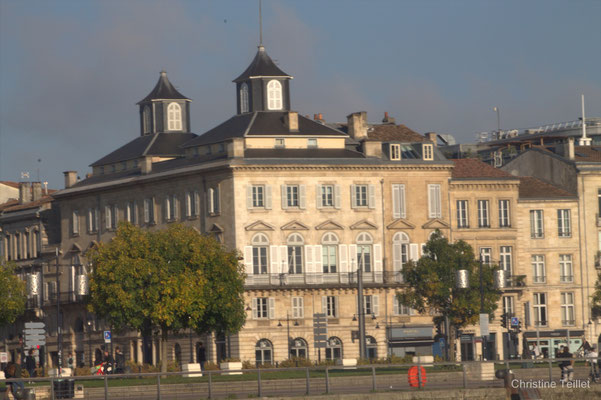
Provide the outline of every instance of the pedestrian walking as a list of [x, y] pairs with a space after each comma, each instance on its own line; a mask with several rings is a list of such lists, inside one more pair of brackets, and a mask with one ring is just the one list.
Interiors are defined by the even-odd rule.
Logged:
[[25, 367], [29, 374], [29, 377], [35, 377], [36, 373], [36, 362], [34, 354], [34, 349], [30, 349], [27, 356], [25, 360]]
[[125, 364], [125, 357], [119, 346], [116, 346], [115, 351], [115, 371], [117, 374], [121, 374], [124, 372]]
[[198, 361], [200, 364], [201, 369], [203, 372], [205, 368], [206, 358], [206, 351], [204, 346], [202, 342], [200, 342], [197, 351], [197, 355]]

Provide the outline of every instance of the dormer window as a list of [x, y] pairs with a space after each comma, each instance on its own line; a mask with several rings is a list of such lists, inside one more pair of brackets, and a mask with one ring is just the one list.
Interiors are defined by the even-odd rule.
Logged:
[[317, 148], [317, 139], [311, 138], [313, 139], [308, 139], [307, 146], [309, 148]]
[[276, 80], [272, 80], [267, 84], [268, 100], [268, 110], [282, 110], [282, 87], [280, 82]]
[[173, 131], [182, 131], [181, 110], [181, 106], [177, 103], [173, 102], [169, 104], [167, 111], [168, 111], [168, 130]]
[[389, 146], [390, 160], [401, 160], [401, 145], [399, 144], [390, 144]]
[[431, 144], [422, 144], [422, 150], [423, 160], [433, 160], [433, 145]]
[[246, 83], [242, 83], [241, 87], [240, 88], [240, 108], [241, 113], [245, 113], [249, 111], [249, 95], [248, 86]]
[[143, 132], [146, 134], [150, 133], [151, 125], [151, 114], [149, 106], [145, 106], [143, 110]]
[[285, 148], [285, 139], [283, 138], [276, 138], [275, 141], [275, 148]]

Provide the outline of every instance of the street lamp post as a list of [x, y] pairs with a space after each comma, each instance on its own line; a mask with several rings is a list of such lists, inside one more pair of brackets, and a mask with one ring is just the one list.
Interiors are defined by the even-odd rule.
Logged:
[[57, 361], [58, 369], [58, 375], [60, 376], [62, 372], [62, 335], [61, 328], [60, 305], [60, 282], [59, 259], [59, 249], [57, 248], [55, 249], [56, 263], [56, 290], [57, 312], [57, 347], [58, 363]]
[[[288, 347], [287, 345], [288, 351], [288, 357], [290, 360], [291, 348], [290, 327], [290, 323], [289, 325], [290, 320], [288, 311], [287, 310], [286, 317], [287, 335], [287, 339]], [[299, 326], [298, 320], [297, 322], [295, 319], [294, 326]], [[282, 325], [281, 321], [278, 321], [278, 327], [282, 327]]]

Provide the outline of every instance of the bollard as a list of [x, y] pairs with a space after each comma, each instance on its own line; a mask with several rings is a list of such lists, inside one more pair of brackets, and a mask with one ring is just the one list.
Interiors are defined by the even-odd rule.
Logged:
[[326, 394], [328, 394], [330, 393], [329, 384], [329, 373], [327, 365], [325, 369], [326, 387]]
[[105, 390], [104, 394], [105, 396], [105, 400], [108, 400], [108, 376], [106, 375], [104, 375], [104, 384]]
[[462, 364], [462, 368], [463, 384], [463, 388], [467, 388], [467, 382], [466, 369], [466, 365], [464, 364]]
[[157, 375], [157, 399], [160, 400], [161, 400], [161, 388], [160, 375]]
[[375, 392], [376, 392], [377, 387], [376, 384], [376, 375], [375, 366], [372, 366], [372, 391]]
[[208, 398], [211, 399], [212, 397], [212, 375], [211, 371], [208, 371]]
[[258, 383], [258, 397], [262, 397], [262, 393], [261, 378], [261, 373], [260, 369], [257, 369]]
[[310, 374], [308, 366], [306, 369], [306, 394], [309, 395], [310, 393]]

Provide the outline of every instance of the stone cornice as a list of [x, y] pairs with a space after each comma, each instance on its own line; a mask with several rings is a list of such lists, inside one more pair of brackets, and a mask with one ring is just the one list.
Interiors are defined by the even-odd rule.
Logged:
[[519, 179], [514, 182], [508, 181], [490, 181], [472, 181], [468, 182], [464, 181], [459, 182], [455, 181], [450, 181], [449, 187], [450, 191], [465, 190], [481, 189], [492, 190], [503, 190], [512, 189], [517, 191], [519, 187]]
[[370, 170], [387, 171], [385, 170], [396, 171], [418, 170], [449, 171], [452, 169], [452, 165], [421, 165], [417, 164], [409, 165], [373, 165], [367, 164], [345, 165], [336, 164], [330, 165], [325, 164], [323, 165], [283, 165], [280, 164], [276, 165], [230, 165], [230, 168], [235, 171], [239, 171], [288, 170], [341, 170], [345, 171]]

